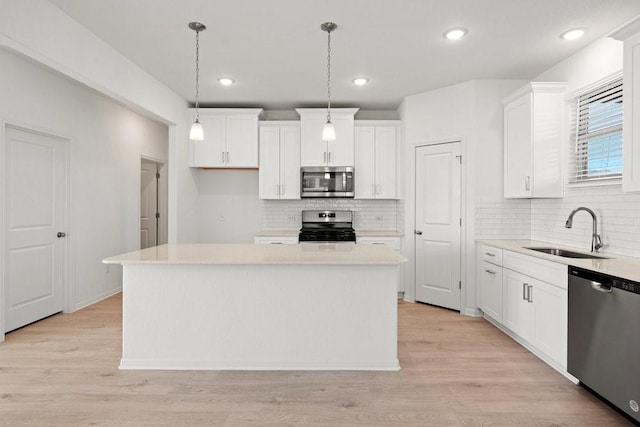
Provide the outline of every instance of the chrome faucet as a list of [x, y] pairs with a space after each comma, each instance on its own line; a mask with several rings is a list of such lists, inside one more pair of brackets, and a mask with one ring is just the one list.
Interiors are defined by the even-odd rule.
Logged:
[[577, 212], [582, 210], [587, 212], [591, 215], [593, 222], [593, 226], [591, 248], [591, 252], [598, 252], [603, 246], [600, 235], [597, 232], [597, 219], [596, 215], [593, 210], [586, 207], [578, 207], [571, 212], [565, 224], [565, 228], [572, 228], [573, 217]]

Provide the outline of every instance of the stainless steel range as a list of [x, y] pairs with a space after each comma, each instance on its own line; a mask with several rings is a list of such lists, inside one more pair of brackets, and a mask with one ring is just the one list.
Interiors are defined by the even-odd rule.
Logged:
[[352, 222], [353, 216], [351, 211], [330, 211], [306, 210], [302, 212], [302, 227], [299, 234], [299, 242], [302, 243], [308, 242], [323, 243], [350, 242], [355, 243], [356, 237]]

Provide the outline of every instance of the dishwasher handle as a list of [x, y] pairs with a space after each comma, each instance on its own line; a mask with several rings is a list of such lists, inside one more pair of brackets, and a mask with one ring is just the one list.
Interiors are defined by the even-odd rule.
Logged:
[[612, 292], [612, 288], [611, 284], [605, 284], [595, 281], [590, 281], [591, 288], [596, 291], [604, 293], [610, 293]]

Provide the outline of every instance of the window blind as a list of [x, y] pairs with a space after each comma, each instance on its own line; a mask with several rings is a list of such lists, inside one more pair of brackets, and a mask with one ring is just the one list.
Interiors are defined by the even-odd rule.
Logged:
[[573, 167], [570, 176], [570, 182], [575, 183], [618, 178], [622, 176], [622, 129], [623, 105], [622, 78], [618, 78], [612, 81], [578, 96], [572, 104], [572, 139], [574, 143], [572, 153], [572, 159]]

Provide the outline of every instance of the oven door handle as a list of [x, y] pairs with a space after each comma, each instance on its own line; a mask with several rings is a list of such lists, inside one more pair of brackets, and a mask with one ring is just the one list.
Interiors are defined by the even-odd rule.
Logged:
[[611, 293], [612, 289], [611, 285], [602, 284], [602, 283], [594, 281], [590, 281], [591, 287], [593, 290], [604, 293]]

